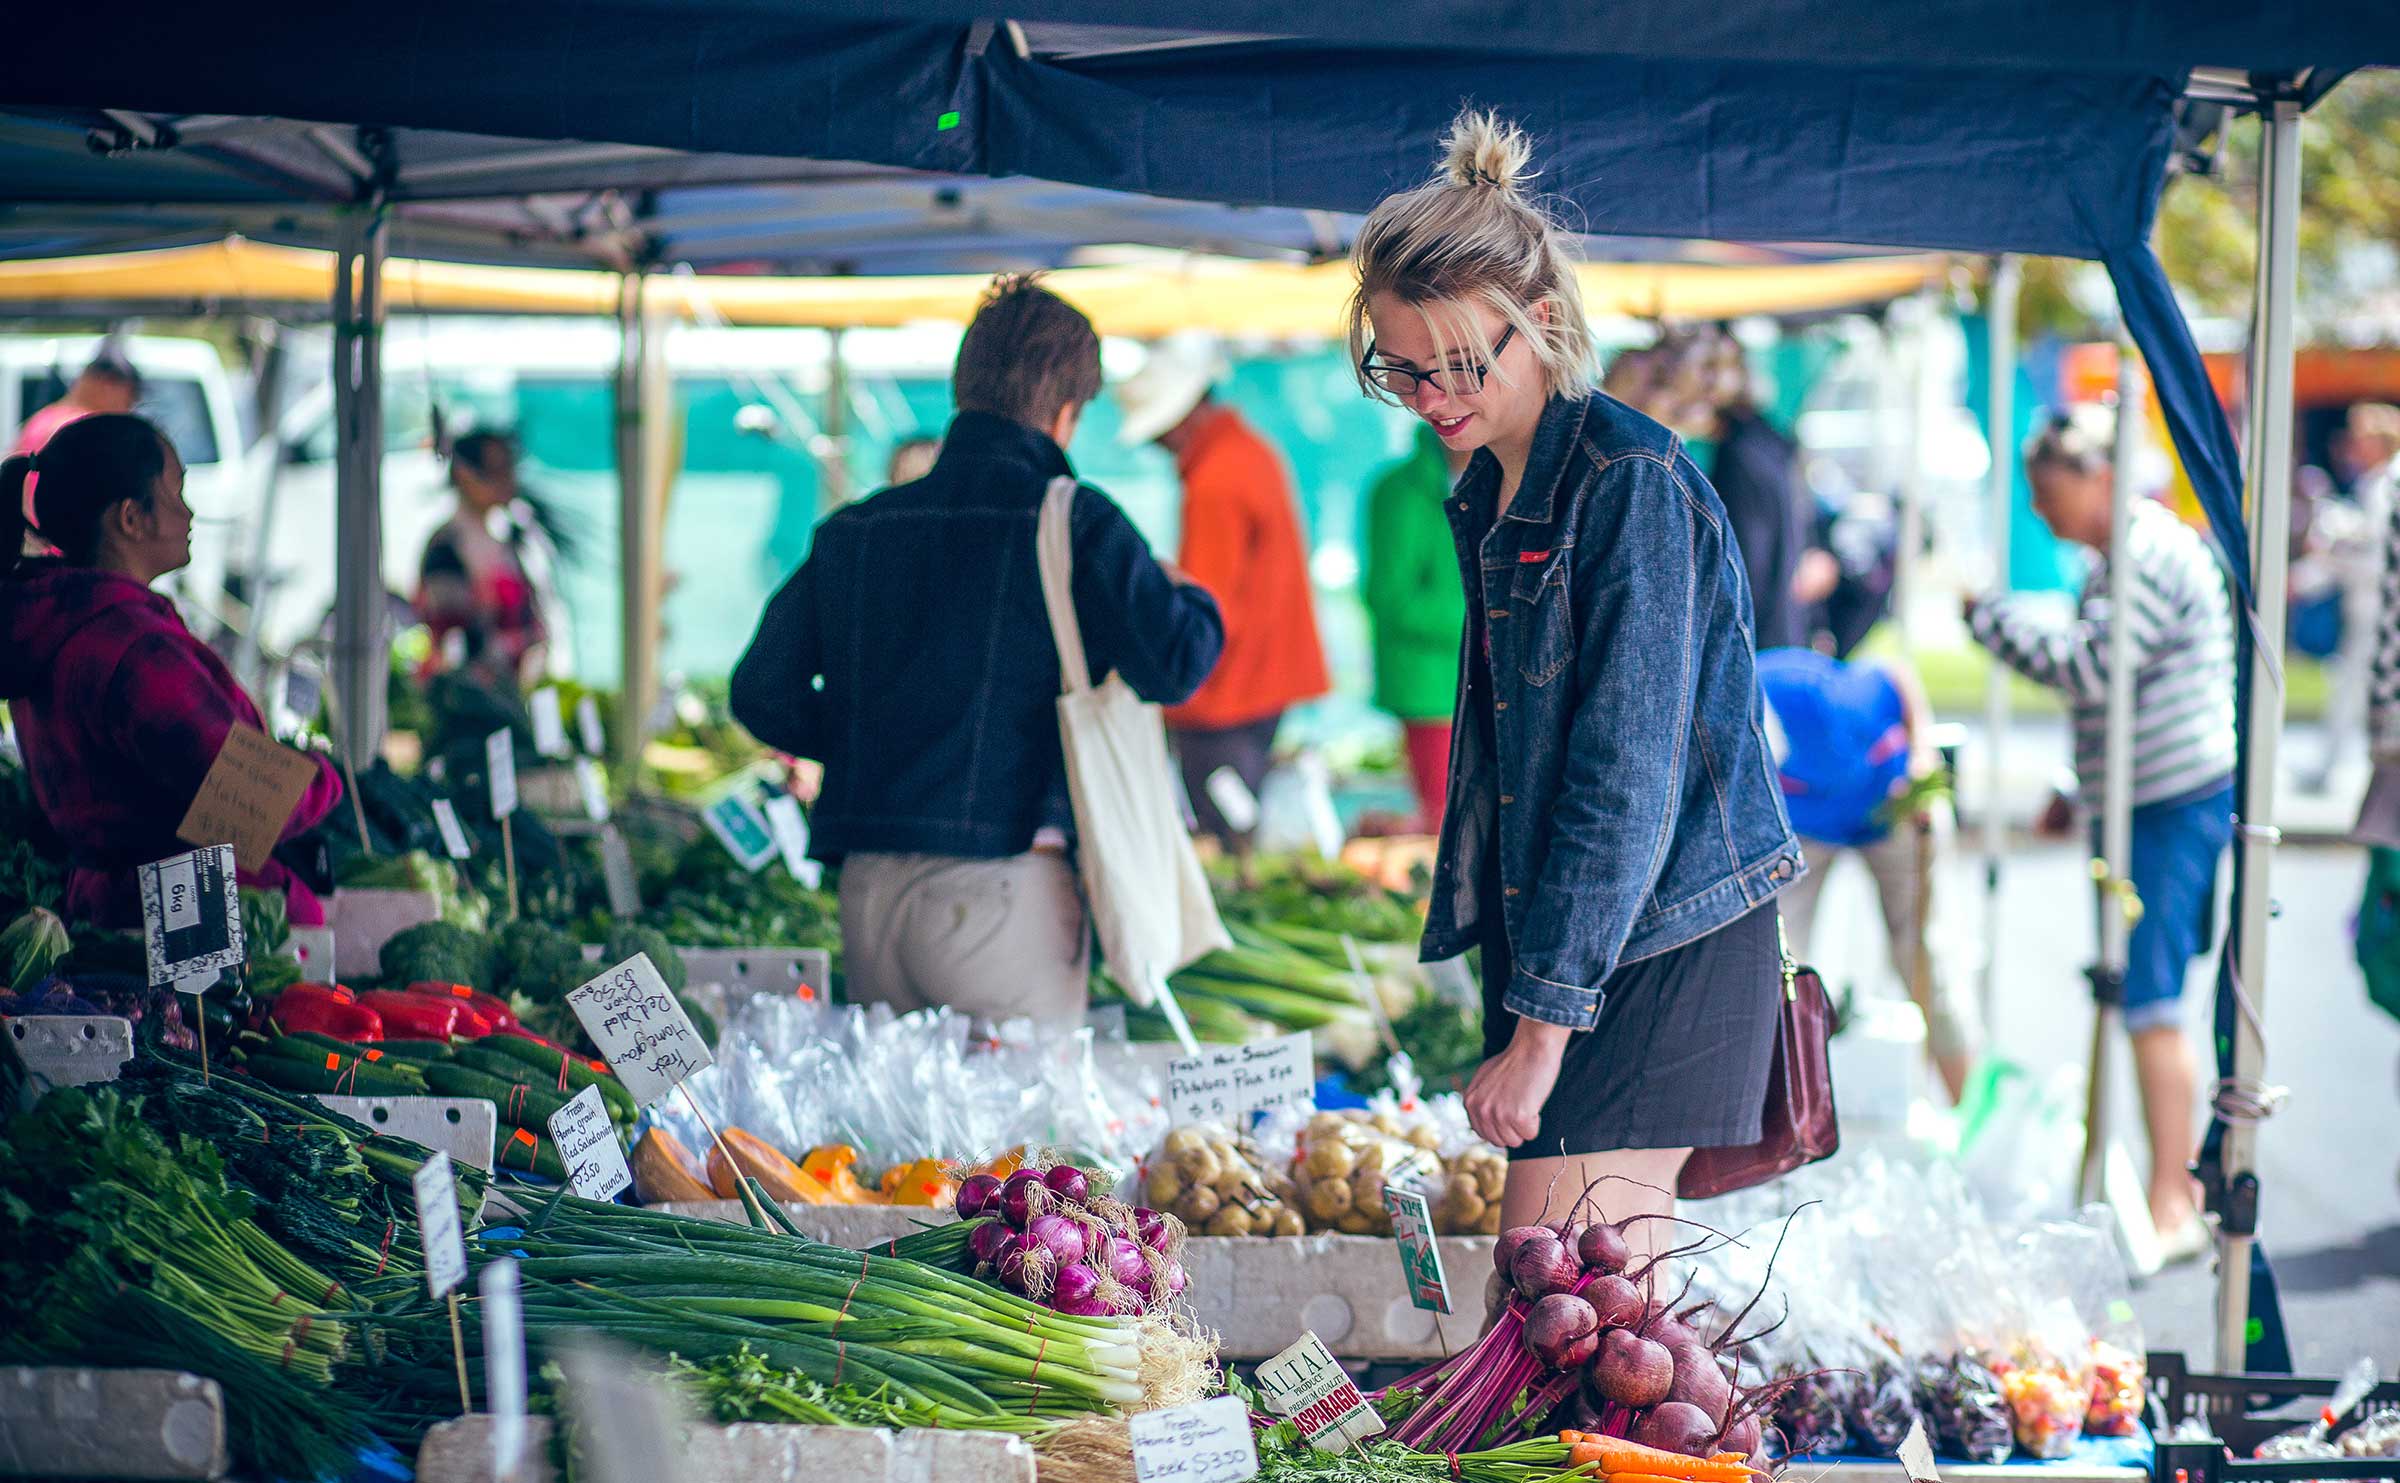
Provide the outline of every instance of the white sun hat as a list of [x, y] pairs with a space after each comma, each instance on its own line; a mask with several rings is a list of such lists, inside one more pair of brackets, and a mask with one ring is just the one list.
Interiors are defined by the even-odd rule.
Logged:
[[1114, 394], [1122, 417], [1117, 439], [1128, 447], [1152, 442], [1184, 420], [1230, 368], [1213, 334], [1188, 330], [1165, 338], [1152, 347], [1141, 368], [1116, 386]]

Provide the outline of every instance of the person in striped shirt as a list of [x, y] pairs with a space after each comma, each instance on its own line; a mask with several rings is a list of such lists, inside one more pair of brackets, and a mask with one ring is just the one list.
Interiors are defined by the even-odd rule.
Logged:
[[[2137, 663], [2134, 700], [2132, 882], [2144, 909], [2129, 941], [2123, 1000], [2152, 1154], [2148, 1204], [2170, 1258], [2195, 1257], [2206, 1242], [2187, 1165], [2195, 1148], [2196, 1059], [2182, 1026], [2179, 999], [2189, 962], [2212, 944], [2215, 876], [2232, 834], [2235, 729], [2233, 613], [2222, 568], [2200, 534], [2152, 499], [2134, 501], [2130, 525], [2132, 647]], [[2058, 537], [2090, 547], [2099, 557], [2072, 614], [2059, 616], [2013, 596], [1966, 600], [1967, 619], [1975, 640], [2016, 671], [2066, 695], [2072, 712], [2077, 772], [2085, 800], [2095, 812], [2103, 805], [2111, 611], [2108, 602], [2115, 417], [2109, 408], [2085, 406], [2050, 419], [2028, 444], [2024, 457], [2037, 511]]]

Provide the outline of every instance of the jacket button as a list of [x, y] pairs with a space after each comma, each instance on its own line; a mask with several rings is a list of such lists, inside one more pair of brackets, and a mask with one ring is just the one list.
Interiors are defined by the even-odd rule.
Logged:
[[1501, 619], [1507, 617], [1507, 610], [1503, 608], [1493, 608], [1487, 610], [1487, 616], [1492, 619]]
[[1499, 802], [1504, 805], [1512, 804], [1515, 800], [1513, 795], [1507, 794], [1500, 795]]
[[1510, 887], [1504, 888], [1504, 895], [1510, 897], [1514, 897], [1520, 894], [1518, 888]]
[[1504, 701], [1495, 702], [1495, 711], [1506, 711], [1509, 707], [1508, 703]]

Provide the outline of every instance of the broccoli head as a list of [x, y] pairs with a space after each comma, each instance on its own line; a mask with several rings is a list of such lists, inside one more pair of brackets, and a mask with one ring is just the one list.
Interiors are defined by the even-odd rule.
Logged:
[[620, 922], [612, 926], [606, 938], [601, 961], [611, 965], [624, 962], [638, 953], [646, 954], [668, 989], [679, 995], [687, 986], [688, 970], [679, 953], [669, 942], [665, 934], [655, 928], [635, 923]]
[[548, 923], [519, 920], [504, 925], [494, 938], [495, 992], [511, 993], [537, 1004], [556, 1003], [593, 976], [593, 969], [572, 937]]
[[484, 936], [449, 922], [435, 921], [408, 927], [385, 941], [379, 955], [383, 978], [394, 983], [429, 981], [460, 984], [481, 989], [491, 988], [495, 967], [490, 942]]

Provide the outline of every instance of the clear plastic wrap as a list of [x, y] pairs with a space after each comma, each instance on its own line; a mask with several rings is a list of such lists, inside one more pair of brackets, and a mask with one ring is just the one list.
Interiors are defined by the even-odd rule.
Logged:
[[2378, 1455], [2373, 1453], [2349, 1454], [2333, 1441], [2332, 1432], [2341, 1417], [2357, 1406], [2376, 1385], [2379, 1372], [2373, 1357], [2362, 1357], [2346, 1370], [2333, 1395], [2311, 1422], [2270, 1438], [2258, 1446], [2254, 1455], [2262, 1459], [2281, 1460], [2334, 1458], [2349, 1455]]
[[2085, 1435], [2121, 1437], [2137, 1433], [2147, 1404], [2146, 1345], [2131, 1298], [2131, 1285], [2113, 1229], [2113, 1216], [2104, 1205], [2088, 1208], [2076, 1222], [2045, 1222], [2019, 1238], [2034, 1265], [2054, 1267], [2066, 1283], [2075, 1307], [2091, 1334], [2091, 1395], [2083, 1430]]

